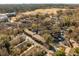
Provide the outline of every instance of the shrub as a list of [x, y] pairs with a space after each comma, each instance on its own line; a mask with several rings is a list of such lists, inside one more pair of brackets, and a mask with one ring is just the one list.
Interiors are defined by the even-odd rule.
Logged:
[[52, 36], [49, 34], [45, 33], [44, 35], [43, 33], [43, 36], [47, 43], [53, 42], [52, 41]]
[[0, 42], [4, 42], [6, 40], [10, 40], [9, 35], [1, 34], [0, 35]]
[[76, 52], [79, 56], [79, 48], [75, 48], [75, 54]]
[[65, 56], [65, 52], [61, 50], [59, 50], [55, 52], [55, 55], [58, 56]]

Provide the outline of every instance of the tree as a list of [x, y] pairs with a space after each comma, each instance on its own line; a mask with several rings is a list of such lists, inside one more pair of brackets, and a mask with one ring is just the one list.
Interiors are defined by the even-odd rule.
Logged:
[[4, 41], [5, 45], [6, 50], [7, 48], [8, 53], [10, 53], [10, 45], [9, 41], [6, 40]]
[[58, 10], [60, 11], [57, 11], [57, 16], [59, 21], [60, 16], [61, 16], [63, 11], [62, 10]]

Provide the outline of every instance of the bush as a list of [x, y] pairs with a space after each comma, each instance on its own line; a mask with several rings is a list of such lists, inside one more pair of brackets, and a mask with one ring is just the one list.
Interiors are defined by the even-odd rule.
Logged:
[[52, 36], [50, 34], [46, 33], [42, 35], [43, 37], [46, 41], [48, 43], [52, 42]]
[[4, 42], [6, 40], [10, 40], [9, 35], [1, 34], [0, 35], [0, 42]]
[[79, 56], [79, 48], [75, 48], [75, 54], [76, 52]]
[[59, 50], [55, 52], [55, 55], [58, 56], [65, 56], [65, 52], [60, 50]]

